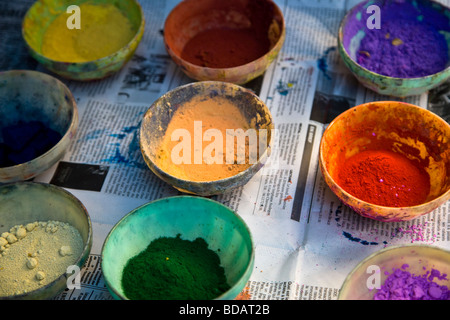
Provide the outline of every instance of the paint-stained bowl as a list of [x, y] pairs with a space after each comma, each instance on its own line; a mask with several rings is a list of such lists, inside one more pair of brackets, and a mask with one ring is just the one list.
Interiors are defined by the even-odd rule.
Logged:
[[[101, 79], [111, 75], [120, 70], [133, 55], [141, 40], [144, 32], [145, 22], [143, 11], [138, 1], [134, 0], [80, 0], [75, 2], [67, 0], [62, 0], [58, 1], [36, 1], [27, 12], [23, 20], [22, 27], [22, 35], [32, 57], [49, 70], [65, 78], [80, 81], [85, 81]], [[55, 18], [62, 14], [66, 14], [69, 19], [76, 11], [67, 11], [70, 6], [75, 4], [79, 6], [86, 2], [93, 4], [113, 4], [123, 12], [130, 22], [135, 33], [134, 37], [130, 40], [128, 44], [116, 52], [108, 56], [96, 60], [83, 62], [57, 61], [45, 56], [42, 51], [44, 34]], [[83, 20], [83, 13], [80, 12], [81, 29], [87, 22]], [[100, 47], [101, 43], [96, 44]]]
[[[208, 80], [215, 81], [224, 81], [239, 84], [244, 84], [264, 73], [277, 56], [285, 40], [285, 24], [283, 14], [277, 5], [271, 0], [229, 0], [225, 1], [205, 0], [183, 0], [169, 13], [164, 26], [164, 38], [167, 51], [173, 60], [183, 71], [189, 77], [196, 80], [204, 81]], [[224, 64], [212, 64], [208, 57], [206, 63], [186, 59], [182, 53], [187, 43], [198, 34], [204, 31], [213, 29], [242, 30], [250, 29], [256, 30], [260, 42], [268, 42], [267, 52], [252, 61], [237, 65], [220, 67]], [[215, 53], [206, 52], [200, 54], [206, 57], [211, 56], [216, 59]], [[248, 43], [241, 43], [242, 50], [247, 50]]]
[[[9, 231], [11, 227], [18, 225], [26, 226], [29, 223], [37, 222], [58, 221], [67, 223], [78, 230], [83, 241], [82, 251], [78, 257], [74, 257], [74, 261], [73, 266], [77, 267], [81, 270], [89, 255], [93, 242], [92, 227], [90, 217], [85, 207], [77, 198], [67, 191], [62, 188], [50, 184], [31, 182], [18, 182], [0, 186], [0, 234]], [[64, 273], [60, 275], [46, 285], [32, 291], [11, 296], [0, 296], [0, 300], [41, 300], [54, 298], [66, 288], [68, 279], [77, 270], [74, 267], [69, 274]], [[7, 259], [13, 256], [14, 243], [10, 245], [9, 252], [0, 258], [0, 266], [1, 264], [1, 259]], [[24, 239], [18, 241], [25, 241], [26, 237]]]
[[[273, 122], [270, 112], [265, 104], [251, 91], [235, 84], [225, 82], [207, 81], [200, 81], [181, 86], [168, 92], [155, 101], [145, 114], [141, 123], [140, 132], [140, 146], [143, 157], [149, 168], [160, 178], [182, 192], [204, 196], [216, 195], [245, 184], [262, 168], [270, 154], [273, 137]], [[256, 132], [266, 131], [266, 143], [259, 143], [257, 162], [253, 163], [247, 158], [245, 163], [250, 164], [248, 168], [230, 177], [208, 181], [191, 181], [164, 171], [159, 165], [158, 157], [161, 145], [172, 117], [179, 107], [197, 98], [208, 100], [215, 100], [224, 99], [237, 107], [248, 122], [248, 127]], [[192, 156], [196, 150], [190, 150]], [[165, 160], [172, 161], [172, 156]], [[169, 166], [176, 165], [170, 161]], [[207, 165], [202, 159], [203, 166]], [[197, 139], [193, 135], [190, 139]], [[192, 161], [192, 166], [197, 165]], [[224, 149], [227, 143], [223, 143]], [[227, 133], [223, 133], [224, 138]]]
[[[378, 0], [374, 1], [364, 1], [358, 4], [347, 13], [341, 22], [338, 33], [338, 47], [342, 60], [362, 85], [382, 95], [400, 97], [418, 95], [438, 86], [447, 80], [450, 76], [450, 32], [450, 9], [442, 4], [429, 0], [386, 1]], [[398, 39], [384, 31], [387, 21], [397, 22], [401, 27], [408, 28], [402, 20], [405, 15], [417, 15], [417, 24], [421, 23], [430, 25], [440, 32], [447, 43], [448, 50], [434, 56], [447, 56], [447, 64], [442, 70], [426, 76], [408, 77], [392, 77], [369, 70], [358, 63], [359, 59], [370, 59], [372, 53], [360, 50], [361, 41], [370, 32], [385, 33], [386, 41], [392, 39], [394, 45], [401, 45]], [[395, 9], [383, 7], [391, 5], [396, 6]], [[381, 9], [378, 12], [375, 6]], [[379, 27], [375, 24], [380, 21]]]
[[[368, 256], [362, 261], [348, 274], [341, 287], [338, 298], [340, 300], [373, 300], [375, 295], [395, 269], [401, 269], [415, 276], [422, 276], [433, 269], [437, 270], [442, 274], [450, 274], [450, 251], [430, 245], [406, 245], [390, 247], [380, 250]], [[446, 286], [450, 289], [450, 278], [440, 280], [435, 277], [432, 281], [441, 286]], [[395, 300], [395, 293], [393, 293], [389, 300]], [[418, 299], [418, 296], [414, 297], [414, 290], [412, 299]], [[411, 288], [405, 290], [410, 293]], [[388, 300], [386, 296], [382, 300]]]
[[[321, 170], [326, 183], [342, 202], [364, 217], [382, 221], [404, 221], [413, 219], [431, 212], [450, 199], [450, 125], [435, 114], [425, 109], [406, 103], [391, 101], [379, 101], [360, 105], [347, 110], [332, 121], [325, 131], [321, 140], [319, 161]], [[418, 205], [407, 207], [387, 207], [369, 203], [355, 197], [342, 188], [337, 182], [337, 176], [340, 168], [346, 159], [364, 150], [386, 150], [395, 152], [405, 156], [422, 167], [430, 175], [430, 191], [425, 202]]]
[[[250, 230], [243, 219], [227, 207], [213, 200], [201, 197], [189, 196], [177, 196], [156, 200], [143, 205], [133, 210], [125, 216], [115, 225], [106, 238], [102, 250], [102, 272], [107, 286], [112, 295], [116, 299], [128, 300], [122, 287], [122, 276], [125, 265], [133, 257], [141, 252], [154, 240], [161, 237], [175, 237], [179, 234], [182, 239], [192, 241], [199, 237], [205, 239], [209, 249], [217, 253], [220, 259], [220, 264], [224, 269], [227, 282], [231, 288], [214, 299], [223, 300], [235, 299], [244, 288], [252, 273], [254, 264], [254, 247]], [[162, 300], [167, 299], [162, 296]]]
[[53, 147], [43, 154], [23, 163], [4, 167], [0, 167], [0, 184], [30, 179], [50, 168], [63, 156], [73, 139], [78, 126], [78, 112], [76, 103], [70, 90], [59, 80], [46, 74], [34, 71], [11, 70], [11, 71], [0, 72], [0, 143], [4, 143], [3, 129], [22, 122], [38, 121], [60, 134], [61, 138]]

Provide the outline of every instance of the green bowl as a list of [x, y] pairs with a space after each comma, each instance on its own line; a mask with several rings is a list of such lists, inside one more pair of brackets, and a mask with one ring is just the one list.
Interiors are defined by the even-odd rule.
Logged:
[[[143, 11], [137, 0], [58, 0], [56, 1], [36, 1], [27, 12], [23, 20], [22, 27], [22, 35], [32, 57], [49, 70], [65, 78], [75, 80], [84, 81], [100, 79], [104, 78], [120, 70], [133, 55], [141, 40], [144, 32], [145, 22]], [[124, 47], [118, 51], [108, 56], [92, 61], [76, 63], [57, 61], [48, 58], [42, 54], [42, 43], [45, 32], [49, 26], [57, 16], [65, 12], [70, 5], [80, 5], [85, 2], [96, 4], [112, 3], [120, 9], [128, 18], [136, 31], [134, 38]]]
[[[356, 19], [365, 19], [360, 17], [366, 15], [366, 8], [370, 5], [382, 5], [386, 1], [378, 0], [375, 1], [363, 1], [347, 12], [340, 25], [338, 33], [338, 47], [340, 55], [344, 63], [361, 84], [370, 89], [382, 95], [398, 97], [403, 97], [419, 95], [438, 86], [447, 80], [450, 76], [450, 60], [447, 64], [447, 67], [443, 70], [434, 74], [422, 77], [410, 78], [401, 78], [385, 76], [369, 70], [363, 67], [355, 61], [354, 55], [359, 49], [359, 45], [360, 37], [364, 35], [366, 31], [366, 27], [361, 27], [356, 34], [351, 37], [346, 34], [346, 29], [350, 22]], [[450, 9], [434, 1], [428, 0], [413, 1], [412, 5], [416, 6], [418, 2], [421, 6], [426, 6], [447, 17], [450, 24]], [[450, 38], [448, 31], [446, 37], [448, 47], [450, 52]], [[381, 29], [383, 25], [383, 14], [381, 11]], [[348, 50], [346, 47], [348, 42], [354, 42], [353, 46], [348, 45]]]
[[101, 267], [106, 284], [110, 292], [115, 299], [128, 300], [123, 291], [121, 284], [122, 272], [128, 260], [141, 252], [149, 245], [151, 241], [160, 237], [175, 237], [180, 233], [182, 239], [191, 240], [201, 237], [208, 243], [208, 248], [214, 251], [218, 254], [228, 282], [231, 288], [215, 299], [223, 300], [234, 299], [244, 288], [253, 270], [254, 262], [254, 251], [251, 233], [244, 221], [240, 217], [227, 207], [215, 201], [206, 198], [191, 196], [177, 196], [157, 200], [139, 207], [129, 213], [116, 224], [107, 236], [102, 249], [102, 260]]
[[61, 159], [74, 138], [78, 125], [78, 112], [76, 103], [70, 90], [59, 80], [49, 75], [34, 71], [13, 70], [0, 73], [0, 143], [4, 141], [1, 128], [18, 123], [20, 121], [40, 121], [61, 135], [61, 140], [45, 153], [27, 162], [12, 166], [0, 168], [0, 183], [6, 183], [27, 180], [32, 178], [48, 169]]
[[[405, 270], [413, 274], [418, 275], [422, 275], [427, 271], [431, 271], [432, 268], [439, 270], [441, 273], [450, 274], [450, 251], [430, 245], [405, 245], [403, 246], [394, 246], [380, 250], [368, 256], [356, 266], [348, 275], [344, 281], [339, 293], [338, 300], [372, 300], [377, 290], [369, 288], [368, 283], [372, 286], [375, 282], [371, 282], [376, 275], [374, 270], [378, 269], [380, 278], [379, 284], [382, 286], [388, 276], [385, 272], [392, 273], [393, 269], [401, 268], [405, 263], [410, 266]], [[441, 286], [445, 285], [450, 288], [450, 278], [449, 280], [435, 281]]]
[[[83, 251], [73, 264], [81, 269], [88, 258], [92, 245], [93, 238], [91, 221], [88, 212], [82, 203], [70, 193], [62, 188], [50, 184], [31, 182], [18, 182], [0, 186], [0, 234], [8, 230], [15, 225], [24, 225], [36, 221], [45, 221], [54, 220], [68, 223], [78, 230], [83, 240]], [[64, 290], [67, 286], [68, 275], [64, 273], [45, 286], [33, 291], [23, 294], [11, 296], [0, 296], [0, 300], [41, 300], [53, 298]]]

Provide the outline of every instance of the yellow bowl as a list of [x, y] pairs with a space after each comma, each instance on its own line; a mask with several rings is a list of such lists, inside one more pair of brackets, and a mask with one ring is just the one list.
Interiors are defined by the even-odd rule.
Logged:
[[[319, 162], [324, 179], [333, 192], [348, 206], [363, 216], [382, 221], [401, 221], [410, 220], [432, 211], [450, 199], [450, 125], [433, 113], [425, 109], [406, 103], [391, 101], [382, 101], [363, 104], [350, 109], [340, 115], [332, 121], [325, 131], [320, 146], [320, 155]], [[411, 159], [426, 164], [424, 168], [430, 176], [430, 192], [425, 202], [416, 206], [406, 207], [386, 207], [363, 201], [355, 197], [339, 186], [336, 179], [340, 165], [348, 158], [366, 149], [377, 149], [390, 150], [404, 155]]]
[[[200, 81], [181, 86], [167, 93], [154, 102], [145, 114], [141, 123], [140, 132], [140, 146], [143, 157], [149, 168], [160, 178], [182, 192], [204, 196], [221, 194], [232, 188], [244, 185], [262, 168], [270, 154], [273, 137], [273, 124], [270, 112], [265, 104], [251, 91], [231, 83], [210, 81]], [[196, 98], [217, 100], [224, 99], [238, 108], [247, 120], [249, 128], [253, 130], [267, 130], [267, 145], [258, 150], [259, 157], [255, 163], [249, 163], [248, 168], [227, 178], [204, 181], [195, 181], [187, 180], [183, 177], [172, 175], [160, 167], [158, 159], [160, 145], [163, 140], [170, 122], [176, 110], [181, 106]], [[170, 156], [164, 161], [171, 161]], [[204, 166], [208, 165], [202, 161]], [[171, 162], [170, 165], [175, 165]]]
[[[100, 79], [108, 76], [120, 70], [133, 55], [141, 40], [144, 32], [145, 21], [142, 9], [139, 3], [135, 0], [79, 0], [75, 1], [63, 0], [57, 1], [36, 1], [27, 12], [23, 20], [22, 29], [22, 35], [32, 57], [49, 70], [65, 78], [75, 80], [83, 81]], [[124, 13], [131, 23], [135, 32], [134, 36], [127, 45], [111, 55], [96, 60], [85, 62], [78, 62], [56, 61], [45, 56], [42, 52], [42, 48], [44, 35], [47, 29], [54, 19], [65, 12], [70, 5], [80, 5], [86, 2], [93, 4], [99, 4], [112, 3]], [[83, 14], [80, 13], [81, 21], [83, 21]]]
[[[450, 274], [450, 251], [436, 247], [427, 245], [406, 245], [386, 248], [372, 254], [359, 263], [347, 276], [340, 290], [338, 300], [373, 300], [377, 291], [375, 277], [379, 278], [379, 283], [380, 287], [384, 284], [388, 276], [385, 272], [391, 274], [394, 268], [399, 269], [405, 264], [409, 265], [405, 270], [417, 276], [423, 275], [426, 271], [437, 270], [441, 273]], [[438, 285], [450, 287], [450, 279], [440, 281], [434, 280]]]
[[[164, 26], [164, 38], [167, 51], [173, 60], [183, 71], [186, 75], [193, 79], [203, 81], [223, 81], [238, 84], [244, 84], [264, 73], [277, 56], [285, 40], [285, 26], [283, 14], [276, 4], [270, 0], [229, 0], [225, 1], [205, 0], [183, 0], [169, 13]], [[203, 67], [192, 63], [182, 58], [181, 54], [188, 41], [202, 31], [214, 28], [244, 29], [250, 27], [262, 30], [270, 42], [270, 48], [267, 53], [253, 61], [243, 65], [224, 68]]]

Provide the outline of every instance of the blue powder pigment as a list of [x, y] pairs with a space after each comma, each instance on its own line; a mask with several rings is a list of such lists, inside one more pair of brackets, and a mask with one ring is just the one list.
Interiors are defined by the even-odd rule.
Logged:
[[447, 274], [441, 274], [440, 270], [433, 269], [427, 271], [422, 275], [416, 275], [412, 274], [406, 270], [409, 266], [408, 264], [404, 264], [401, 268], [395, 268], [393, 272], [388, 277], [383, 285], [374, 295], [374, 300], [450, 300], [450, 291], [448, 287], [444, 285], [440, 285], [434, 281], [435, 279], [442, 280], [447, 280]]
[[0, 144], [0, 167], [9, 167], [27, 162], [43, 154], [49, 150], [60, 141], [62, 137], [61, 134], [52, 129], [49, 128], [39, 121], [31, 121], [27, 122], [23, 121], [19, 121], [18, 123], [6, 126], [1, 129], [3, 140]]
[[399, 78], [413, 78], [431, 75], [446, 69], [449, 59], [449, 49], [447, 40], [450, 30], [450, 16], [440, 7], [434, 5], [429, 1], [388, 0], [370, 2], [380, 8], [380, 29], [369, 29], [366, 24], [373, 13], [366, 13], [367, 1], [360, 4], [348, 20], [344, 33], [344, 45], [349, 55], [363, 67], [379, 74]]

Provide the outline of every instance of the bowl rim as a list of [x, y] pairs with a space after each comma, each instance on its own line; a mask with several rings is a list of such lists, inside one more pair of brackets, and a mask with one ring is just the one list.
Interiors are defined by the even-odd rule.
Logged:
[[[111, 229], [108, 233], [103, 243], [101, 251], [101, 268], [103, 271], [104, 261], [104, 253], [108, 244], [108, 241], [116, 229], [122, 224], [126, 223], [128, 219], [131, 219], [134, 214], [145, 208], [150, 207], [159, 202], [183, 199], [188, 199], [200, 202], [209, 202], [224, 209], [238, 221], [249, 238], [250, 248], [250, 253], [249, 262], [246, 267], [241, 276], [237, 281], [238, 282], [247, 275], [252, 273], [255, 259], [255, 246], [252, 233], [248, 225], [240, 215], [230, 208], [215, 200], [206, 197], [187, 195], [179, 195], [166, 197], [153, 200], [139, 206], [135, 208], [123, 216]], [[122, 300], [131, 300], [120, 293], [111, 283], [105, 274], [103, 273], [104, 280], [110, 290], [118, 297]], [[231, 288], [216, 297], [214, 300], [219, 299], [227, 294], [234, 287], [229, 287]], [[149, 214], [155, 214], [153, 211]]]
[[[74, 65], [78, 66], [90, 64], [95, 63], [100, 63], [104, 61], [108, 61], [121, 53], [128, 51], [132, 43], [136, 41], [140, 42], [141, 39], [144, 32], [146, 22], [144, 14], [140, 3], [136, 0], [127, 0], [133, 2], [139, 10], [141, 20], [139, 26], [136, 31], [133, 37], [129, 40], [127, 44], [118, 50], [104, 57], [98, 59], [81, 62], [72, 62], [56, 60], [50, 58], [37, 51], [29, 44], [25, 35], [26, 28], [25, 27], [25, 20], [28, 18], [31, 11], [36, 5], [42, 4], [41, 1], [37, 1], [30, 6], [26, 12], [22, 19], [21, 30], [22, 37], [27, 48], [34, 54], [43, 60], [49, 61], [54, 63], [66, 65]], [[58, 16], [63, 12], [62, 12], [55, 16]], [[89, 3], [89, 0], [84, 1]]]
[[66, 84], [49, 74], [37, 71], [31, 70], [14, 69], [12, 70], [0, 71], [0, 77], [5, 76], [7, 77], [12, 76], [16, 77], [22, 75], [20, 74], [25, 74], [34, 78], [41, 77], [49, 79], [54, 81], [63, 88], [64, 92], [68, 99], [66, 101], [71, 107], [72, 112], [72, 116], [68, 127], [63, 135], [61, 135], [61, 139], [51, 148], [44, 153], [26, 162], [6, 167], [0, 167], [0, 171], [5, 170], [13, 170], [22, 166], [26, 164], [31, 164], [36, 162], [47, 156], [48, 154], [52, 152], [66, 140], [70, 140], [75, 133], [77, 129], [78, 125], [79, 114], [77, 104], [73, 94]]
[[347, 197], [351, 199], [356, 199], [362, 204], [384, 209], [394, 212], [400, 212], [406, 208], [419, 208], [426, 207], [430, 203], [443, 201], [450, 196], [450, 188], [439, 196], [433, 199], [414, 206], [398, 207], [389, 207], [367, 202], [352, 195], [345, 190], [336, 182], [328, 171], [324, 157], [324, 150], [323, 152], [325, 136], [330, 128], [349, 114], [360, 108], [364, 108], [376, 104], [384, 106], [394, 103], [398, 105], [394, 107], [402, 106], [400, 107], [416, 109], [428, 114], [437, 122], [442, 122], [446, 128], [450, 131], [450, 124], [448, 123], [436, 114], [428, 110], [409, 103], [398, 101], [374, 101], [372, 102], [364, 103], [353, 107], [345, 111], [339, 115], [328, 125], [323, 134], [319, 146], [319, 158], [320, 166], [322, 169], [323, 175], [326, 175], [341, 192]]
[[[282, 11], [278, 5], [272, 0], [263, 0], [271, 3], [279, 15], [281, 24], [280, 35], [278, 39], [275, 43], [268, 51], [258, 58], [245, 64], [237, 66], [225, 68], [217, 68], [205, 67], [194, 64], [182, 58], [174, 52], [172, 48], [167, 43], [166, 33], [164, 33], [164, 44], [169, 54], [169, 55], [173, 56], [187, 66], [191, 69], [199, 69], [207, 71], [224, 72], [226, 71], [231, 72], [235, 72], [246, 66], [253, 64], [257, 64], [261, 63], [269, 56], [274, 54], [280, 50], [285, 40], [286, 34], [286, 28], [285, 19]], [[169, 20], [174, 13], [176, 9], [184, 5], [189, 0], [185, 0], [178, 3], [170, 12], [165, 20], [164, 25], [164, 29], [165, 31]]]
[[[93, 233], [92, 222], [88, 211], [83, 203], [74, 195], [72, 193], [61, 187], [48, 183], [32, 181], [20, 181], [4, 184], [0, 184], [0, 190], [5, 187], [9, 188], [15, 185], [22, 185], [27, 187], [25, 188], [39, 188], [43, 190], [53, 190], [59, 193], [65, 195], [77, 204], [83, 214], [88, 225], [88, 232], [86, 242], [83, 247], [83, 249], [76, 261], [73, 262], [73, 265], [77, 265], [81, 263], [83, 259], [89, 255], [90, 253], [93, 241]], [[41, 291], [44, 291], [51, 287], [65, 277], [67, 277], [67, 273], [65, 272], [46, 285], [38, 288], [32, 291], [27, 292], [22, 294], [9, 296], [0, 296], [0, 300], [5, 299], [23, 299], [30, 295], [33, 295]], [[80, 265], [80, 271], [83, 267], [83, 265]], [[60, 291], [57, 295], [61, 293]]]
[[427, 250], [428, 249], [435, 251], [443, 252], [450, 257], [450, 250], [434, 245], [424, 244], [414, 244], [408, 243], [410, 244], [402, 244], [394, 245], [387, 247], [381, 249], [371, 253], [357, 263], [346, 276], [339, 289], [338, 300], [343, 300], [344, 291], [347, 287], [349, 281], [356, 272], [366, 263], [372, 259], [376, 257], [392, 251], [406, 249], [404, 250], [418, 248]]
[[223, 179], [207, 181], [193, 181], [180, 178], [163, 171], [147, 154], [144, 150], [143, 144], [143, 135], [141, 132], [141, 128], [139, 128], [139, 141], [141, 152], [145, 160], [147, 159], [157, 171], [168, 177], [172, 180], [189, 183], [198, 186], [203, 186], [214, 185], [224, 183], [238, 179], [243, 176], [244, 176], [266, 162], [275, 139], [274, 134], [274, 124], [272, 116], [268, 107], [256, 94], [249, 89], [233, 83], [220, 81], [208, 80], [204, 81], [198, 81], [185, 84], [177, 87], [165, 93], [152, 103], [152, 104], [143, 115], [144, 120], [148, 114], [152, 113], [153, 109], [158, 103], [169, 95], [187, 88], [205, 85], [222, 86], [235, 89], [240, 92], [251, 96], [261, 103], [266, 114], [270, 121], [269, 125], [270, 125], [269, 129], [271, 133], [271, 136], [267, 146], [263, 153], [258, 157], [258, 161], [242, 171], [241, 171], [234, 175]]
[[[370, 2], [370, 0], [365, 0], [359, 3], [354, 6], [346, 13], [344, 17], [341, 21], [338, 30], [338, 38], [337, 36], [339, 52], [347, 58], [351, 62], [354, 67], [374, 76], [384, 79], [400, 80], [405, 81], [411, 82], [419, 80], [424, 80], [442, 75], [448, 72], [450, 77], [450, 58], [449, 56], [448, 66], [442, 70], [438, 72], [426, 76], [420, 77], [408, 77], [410, 78], [393, 77], [374, 72], [362, 66], [357, 62], [351, 58], [343, 44], [344, 34], [343, 30], [346, 25], [347, 21], [353, 13], [360, 6], [366, 3]], [[450, 8], [441, 3], [437, 2], [433, 0], [427, 0], [427, 2], [431, 3], [430, 6], [436, 5], [445, 10], [450, 14]]]

